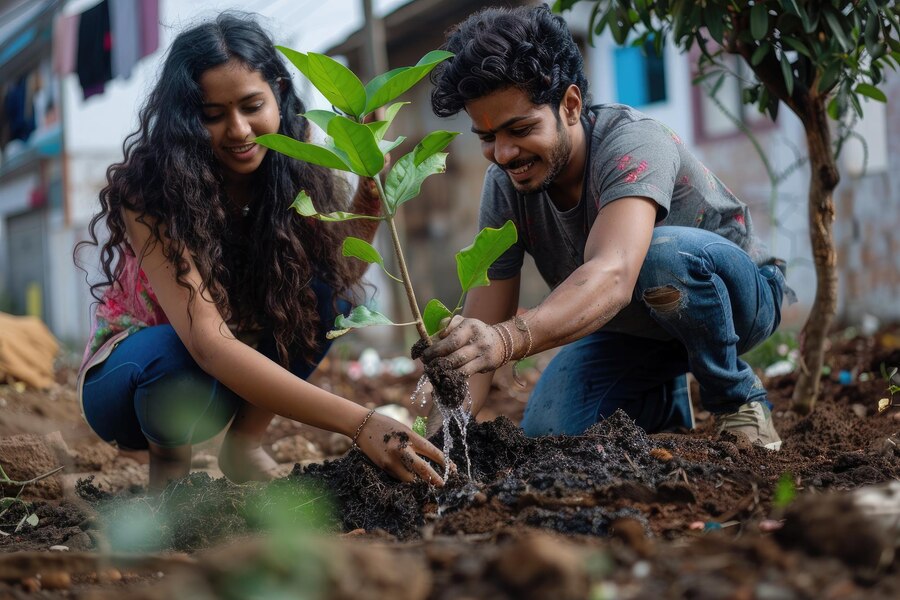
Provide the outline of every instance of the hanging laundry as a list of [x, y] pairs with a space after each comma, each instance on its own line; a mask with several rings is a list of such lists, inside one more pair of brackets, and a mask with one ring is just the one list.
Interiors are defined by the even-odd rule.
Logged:
[[53, 68], [55, 73], [61, 76], [67, 75], [75, 71], [77, 43], [80, 14], [74, 14], [65, 16], [59, 15], [54, 22], [53, 37]]
[[142, 58], [156, 51], [159, 46], [159, 0], [140, 0], [140, 4], [141, 48], [140, 57]]
[[28, 139], [35, 128], [35, 120], [32, 96], [29, 92], [28, 77], [23, 75], [16, 83], [9, 87], [4, 99], [4, 107], [9, 128], [8, 135], [10, 140], [19, 140], [24, 141]]
[[132, 69], [141, 57], [141, 27], [139, 22], [140, 0], [109, 0], [109, 5], [112, 39], [111, 60], [113, 78], [130, 79]]
[[99, 4], [84, 12], [79, 19], [77, 53], [77, 70], [79, 79], [85, 99], [97, 93], [102, 93], [106, 82], [112, 79], [111, 52], [111, 39], [109, 5], [108, 0], [102, 0]]

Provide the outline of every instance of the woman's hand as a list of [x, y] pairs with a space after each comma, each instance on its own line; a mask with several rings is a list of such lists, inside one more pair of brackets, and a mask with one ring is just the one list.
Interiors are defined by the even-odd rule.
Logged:
[[439, 487], [443, 486], [443, 479], [423, 457], [428, 458], [439, 464], [444, 464], [444, 455], [434, 445], [398, 421], [374, 412], [362, 429], [356, 442], [360, 449], [379, 467], [397, 479], [407, 482], [414, 481], [417, 477], [431, 484]]
[[449, 361], [449, 366], [468, 377], [477, 373], [486, 373], [496, 370], [510, 359], [512, 348], [512, 340], [506, 337], [498, 330], [498, 326], [492, 326], [477, 319], [465, 318], [456, 314], [448, 325], [432, 338], [433, 344], [424, 351], [422, 358], [426, 363], [443, 356]]

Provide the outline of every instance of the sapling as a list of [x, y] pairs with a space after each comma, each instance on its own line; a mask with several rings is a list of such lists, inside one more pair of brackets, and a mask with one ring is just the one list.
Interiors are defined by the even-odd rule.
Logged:
[[[444, 172], [447, 154], [444, 150], [458, 133], [440, 130], [429, 133], [409, 152], [395, 162], [382, 182], [387, 155], [405, 140], [404, 135], [388, 141], [385, 136], [399, 110], [408, 102], [392, 102], [416, 84], [441, 62], [452, 56], [449, 52], [438, 50], [427, 53], [415, 66], [394, 69], [376, 77], [364, 85], [352, 71], [328, 56], [311, 52], [306, 54], [282, 47], [277, 47], [332, 105], [333, 110], [311, 110], [303, 115], [326, 133], [324, 143], [301, 141], [279, 134], [266, 134], [255, 139], [258, 144], [300, 160], [338, 170], [350, 172], [373, 181], [381, 200], [381, 215], [365, 215], [346, 212], [320, 213], [305, 190], [300, 190], [292, 206], [301, 216], [332, 222], [360, 219], [373, 219], [386, 222], [400, 273], [391, 273], [378, 250], [366, 241], [352, 236], [343, 240], [342, 255], [378, 265], [389, 277], [403, 285], [413, 320], [406, 323], [396, 323], [383, 314], [363, 305], [354, 307], [348, 315], [339, 315], [328, 337], [335, 338], [353, 329], [377, 325], [415, 325], [420, 338], [413, 352], [430, 344], [430, 336], [439, 331], [442, 320], [460, 311], [465, 294], [472, 288], [488, 285], [487, 269], [517, 240], [516, 228], [510, 220], [499, 229], [486, 228], [479, 232], [473, 243], [456, 254], [457, 272], [462, 291], [452, 310], [438, 299], [429, 300], [422, 312], [417, 302], [397, 230], [395, 216], [400, 206], [419, 195], [423, 180], [432, 175]], [[453, 417], [464, 435], [468, 414], [461, 406], [468, 395], [467, 382], [461, 375], [438, 364], [426, 366], [426, 373], [433, 386], [433, 397], [445, 418], [445, 455], [449, 456], [449, 417]], [[383, 115], [371, 123], [367, 120], [383, 107]]]
[[881, 374], [887, 384], [887, 390], [890, 395], [891, 396], [880, 399], [878, 403], [878, 412], [883, 412], [889, 408], [897, 406], [894, 402], [894, 395], [900, 392], [900, 385], [895, 384], [893, 379], [897, 376], [898, 368], [894, 367], [889, 370], [883, 362], [881, 365]]
[[[0, 465], [0, 492], [6, 487], [19, 487], [18, 491], [14, 497], [4, 497], [0, 494], [0, 519], [16, 505], [21, 504], [26, 508], [26, 512], [16, 524], [13, 534], [17, 532], [26, 524], [36, 527], [39, 522], [39, 518], [35, 513], [31, 511], [31, 505], [19, 498], [27, 486], [43, 479], [52, 476], [64, 467], [59, 467], [49, 472], [25, 481], [20, 481], [12, 480]], [[10, 534], [0, 530], [0, 535], [7, 536]], [[7, 525], [0, 521], [0, 526]]]

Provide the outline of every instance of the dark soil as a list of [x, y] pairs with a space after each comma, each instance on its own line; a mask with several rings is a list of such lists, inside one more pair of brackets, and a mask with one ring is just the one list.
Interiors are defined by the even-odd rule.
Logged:
[[[462, 406], [468, 395], [468, 386], [466, 378], [456, 371], [452, 370], [452, 366], [446, 358], [438, 358], [424, 365], [424, 372], [436, 392], [440, 402], [448, 409], [456, 409]], [[411, 356], [414, 360], [420, 358], [426, 347], [426, 341], [420, 339], [413, 346], [411, 350]]]
[[[399, 557], [411, 550], [424, 555], [429, 598], [478, 597], [583, 597], [589, 580], [597, 597], [667, 598], [896, 598], [900, 592], [900, 562], [892, 552], [896, 539], [856, 511], [846, 491], [900, 479], [900, 409], [877, 413], [877, 400], [885, 395], [886, 384], [878, 375], [881, 364], [900, 365], [900, 336], [893, 330], [871, 337], [834, 338], [827, 357], [833, 373], [823, 378], [821, 400], [812, 415], [802, 416], [790, 410], [793, 374], [766, 382], [775, 409], [772, 415], [784, 441], [782, 451], [773, 453], [732, 435], [716, 436], [712, 419], [700, 412], [699, 430], [689, 435], [644, 433], [620, 412], [579, 436], [528, 438], [505, 416], [467, 426], [472, 480], [460, 469], [439, 489], [422, 482], [397, 483], [355, 449], [337, 460], [296, 468], [288, 477], [266, 485], [236, 485], [198, 473], [173, 484], [157, 499], [110, 498], [88, 480], [79, 486], [79, 494], [90, 506], [35, 504], [42, 520], [36, 530], [26, 526], [17, 536], [0, 537], [0, 552], [43, 547], [86, 535], [98, 545], [109, 541], [114, 527], [98, 538], [92, 511], [99, 511], [101, 522], [120, 524], [147, 514], [154, 534], [138, 534], [136, 550], [174, 549], [192, 552], [258, 530], [317, 523], [320, 531], [353, 533], [353, 544], [377, 543]], [[788, 506], [775, 501], [775, 489], [784, 477], [792, 481], [799, 498]], [[455, 443], [451, 457], [458, 466], [465, 465], [462, 446]], [[839, 371], [854, 373], [850, 385], [839, 383]], [[531, 531], [547, 532], [549, 537], [532, 538]], [[522, 406], [507, 396], [509, 406]]]

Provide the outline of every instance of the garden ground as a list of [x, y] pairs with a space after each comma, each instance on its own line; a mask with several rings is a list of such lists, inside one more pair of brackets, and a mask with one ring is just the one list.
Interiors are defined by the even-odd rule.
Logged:
[[[252, 597], [399, 598], [893, 598], [900, 597], [897, 514], [883, 519], [900, 501], [889, 489], [877, 496], [880, 508], [873, 510], [870, 492], [900, 479], [900, 407], [877, 412], [878, 399], [889, 396], [880, 366], [900, 366], [900, 328], [886, 328], [868, 337], [844, 331], [832, 338], [821, 399], [813, 415], [803, 417], [789, 410], [794, 374], [766, 380], [784, 447], [774, 454], [733, 436], [716, 436], [712, 419], [699, 408], [696, 432], [646, 435], [620, 414], [581, 435], [528, 439], [515, 427], [539, 370], [526, 371], [527, 387], [518, 387], [506, 371], [497, 378], [489, 407], [468, 433], [473, 480], [454, 474], [441, 491], [422, 483], [398, 484], [375, 468], [342, 437], [278, 418], [270, 429], [266, 445], [282, 466], [285, 477], [271, 484], [231, 485], [215, 469], [214, 441], [195, 452], [195, 474], [173, 485], [159, 498], [145, 498], [146, 456], [120, 455], [94, 438], [80, 419], [74, 397], [72, 370], [58, 370], [58, 386], [46, 393], [0, 386], [0, 460], [12, 479], [27, 479], [63, 463], [65, 472], [28, 487], [39, 525], [14, 526], [29, 511], [17, 504], [1, 518], [6, 536], [0, 536], [0, 598], [43, 597], [108, 598], [248, 598]], [[418, 415], [424, 410], [408, 401], [418, 375], [347, 378], [345, 362], [333, 360], [319, 370], [316, 383], [370, 405], [400, 404]], [[466, 462], [457, 443], [452, 457], [463, 474]]]

